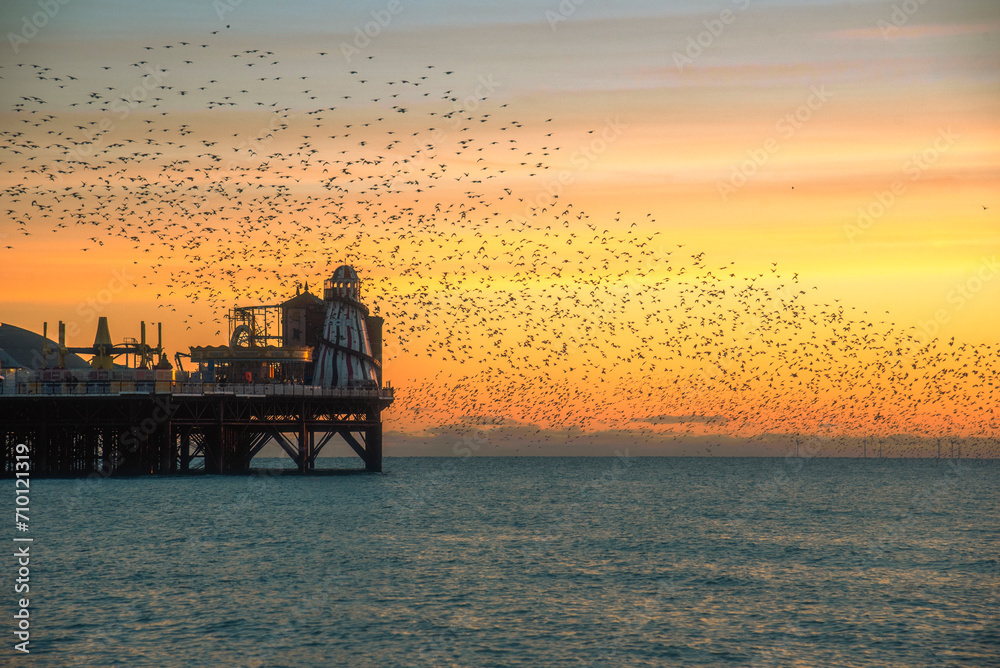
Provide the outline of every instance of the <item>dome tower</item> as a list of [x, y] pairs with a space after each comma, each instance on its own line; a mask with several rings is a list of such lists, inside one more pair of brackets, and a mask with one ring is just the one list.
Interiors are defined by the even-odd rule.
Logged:
[[377, 360], [372, 354], [372, 345], [367, 326], [368, 310], [360, 301], [360, 281], [354, 269], [346, 264], [336, 269], [332, 277], [325, 281], [323, 299], [326, 304], [326, 315], [320, 338], [313, 380], [314, 385], [328, 387], [378, 387]]

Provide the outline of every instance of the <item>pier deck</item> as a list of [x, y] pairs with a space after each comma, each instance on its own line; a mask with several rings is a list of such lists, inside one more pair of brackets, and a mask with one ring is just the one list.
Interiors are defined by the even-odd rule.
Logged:
[[28, 444], [33, 477], [69, 477], [121, 475], [178, 474], [198, 471], [229, 474], [249, 473], [252, 458], [272, 439], [295, 461], [298, 473], [314, 471], [316, 457], [333, 438], [340, 437], [363, 459], [365, 471], [378, 472], [382, 470], [382, 435], [381, 412], [393, 402], [392, 389], [324, 388], [300, 385], [266, 384], [247, 385], [158, 383], [155, 391], [123, 390], [110, 382], [84, 385], [38, 382], [5, 389], [0, 399], [0, 470], [5, 477], [14, 476], [15, 448], [18, 443]]

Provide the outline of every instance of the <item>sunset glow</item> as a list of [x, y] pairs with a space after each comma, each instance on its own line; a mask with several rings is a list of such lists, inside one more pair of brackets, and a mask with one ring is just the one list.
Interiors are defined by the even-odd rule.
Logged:
[[[996, 456], [1000, 311], [1000, 13], [990, 0], [919, 4], [908, 14], [891, 2], [535, 3], [352, 3], [209, 3], [67, 3], [29, 38], [21, 21], [38, 10], [29, 1], [5, 5], [0, 186], [5, 206], [0, 229], [0, 320], [38, 332], [66, 321], [71, 346], [92, 342], [98, 316], [108, 316], [115, 339], [138, 335], [139, 321], [161, 322], [169, 353], [225, 343], [231, 306], [281, 303], [307, 282], [314, 295], [338, 264], [352, 264], [363, 279], [363, 301], [385, 320], [385, 377], [398, 391], [385, 423], [401, 444], [439, 443], [439, 435], [485, 428], [565, 455], [628, 442], [657, 455], [680, 443], [766, 439], [786, 446], [791, 435], [830, 434], [842, 439], [839, 452], [853, 454], [866, 437], [969, 438], [984, 456]], [[903, 439], [895, 454], [925, 453], [925, 449]]]

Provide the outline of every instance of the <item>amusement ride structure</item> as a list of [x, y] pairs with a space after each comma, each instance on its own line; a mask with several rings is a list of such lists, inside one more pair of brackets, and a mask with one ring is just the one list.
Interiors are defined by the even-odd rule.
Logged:
[[[5, 475], [14, 475], [16, 446], [27, 444], [34, 476], [60, 476], [162, 474], [201, 471], [212, 473], [247, 473], [253, 459], [267, 443], [276, 443], [294, 460], [297, 472], [314, 472], [317, 456], [338, 435], [363, 461], [365, 471], [382, 471], [382, 411], [393, 402], [393, 389], [382, 383], [381, 348], [382, 320], [360, 302], [361, 282], [353, 267], [343, 265], [325, 281], [322, 300], [305, 289], [282, 304], [234, 307], [229, 313], [229, 345], [191, 347], [189, 353], [175, 354], [176, 369], [168, 362], [160, 335], [156, 348], [147, 344], [143, 322], [140, 340], [128, 339], [114, 345], [106, 318], [100, 317], [93, 346], [66, 347], [64, 324], [60, 322], [58, 344], [44, 338], [37, 368], [4, 368], [0, 407], [5, 417], [0, 428], [0, 464]], [[90, 369], [66, 368], [66, 358], [72, 355], [91, 355]], [[185, 372], [181, 357], [187, 357], [195, 368]]]

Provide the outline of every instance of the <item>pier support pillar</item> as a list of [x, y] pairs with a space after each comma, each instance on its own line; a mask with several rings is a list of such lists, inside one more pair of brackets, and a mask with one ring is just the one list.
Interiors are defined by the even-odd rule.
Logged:
[[382, 472], [382, 425], [379, 411], [375, 410], [370, 412], [367, 416], [367, 420], [374, 424], [366, 429], [366, 449], [368, 456], [366, 459], [366, 470], [372, 472]]
[[310, 466], [311, 457], [309, 433], [306, 427], [304, 419], [300, 422], [299, 436], [298, 434], [299, 447], [298, 468], [300, 473], [305, 473]]
[[189, 471], [190, 459], [190, 442], [191, 428], [184, 428], [180, 435], [180, 471], [185, 472]]

